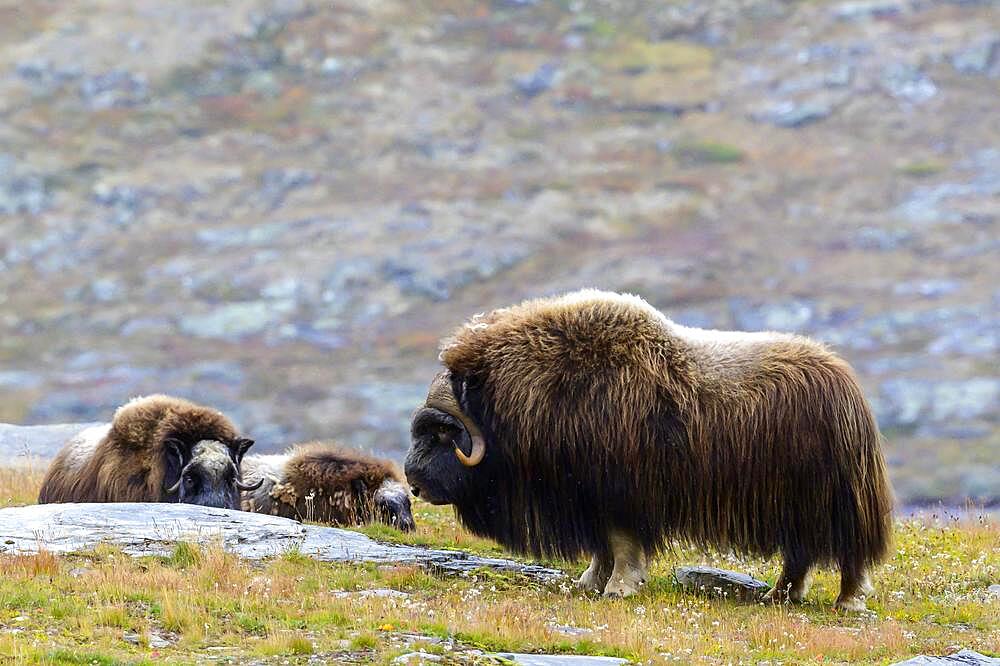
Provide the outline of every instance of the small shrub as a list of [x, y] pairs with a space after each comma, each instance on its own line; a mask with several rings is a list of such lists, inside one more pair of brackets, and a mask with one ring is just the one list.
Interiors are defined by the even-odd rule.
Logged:
[[728, 164], [742, 162], [745, 158], [745, 154], [740, 148], [728, 144], [716, 142], [684, 142], [679, 144], [674, 148], [673, 153], [676, 159], [683, 164], [693, 166], [709, 164]]

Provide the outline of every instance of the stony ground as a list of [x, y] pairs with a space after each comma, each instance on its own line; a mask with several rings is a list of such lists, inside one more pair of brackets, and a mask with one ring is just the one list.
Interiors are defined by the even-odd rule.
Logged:
[[585, 286], [635, 291], [688, 325], [805, 331], [827, 340], [857, 366], [886, 433], [893, 476], [902, 501], [1000, 497], [998, 218], [1000, 211], [1000, 15], [997, 1], [872, 0], [856, 2], [511, 0], [477, 1], [255, 0], [240, 3], [134, 0], [0, 2], [0, 420], [27, 423], [107, 419], [113, 407], [134, 394], [164, 389], [217, 405], [232, 414], [266, 449], [321, 435], [400, 456], [406, 445], [407, 418], [434, 372], [436, 339], [470, 314], [526, 297]]
[[[531, 578], [482, 570], [463, 576], [439, 575], [411, 565], [333, 564], [318, 562], [294, 552], [262, 562], [245, 562], [218, 549], [178, 545], [169, 556], [134, 559], [108, 546], [77, 555], [0, 556], [0, 662], [65, 664], [226, 663], [305, 664], [309, 663], [476, 664], [501, 666], [484, 653], [513, 651], [617, 656], [649, 664], [890, 664], [917, 654], [950, 654], [963, 647], [1000, 657], [1000, 526], [988, 517], [971, 514], [962, 519], [942, 514], [897, 522], [895, 553], [873, 576], [876, 592], [864, 614], [841, 614], [831, 609], [837, 590], [836, 573], [820, 570], [805, 605], [778, 607], [708, 599], [682, 592], [673, 580], [673, 567], [700, 562], [740, 570], [773, 583], [778, 571], [777, 561], [746, 560], [679, 547], [655, 560], [648, 585], [635, 598], [609, 601], [578, 592], [566, 583], [541, 584]], [[377, 525], [363, 531], [379, 539], [507, 556], [494, 544], [472, 536], [457, 526], [448, 509], [416, 503], [417, 532], [405, 534]], [[0, 507], [33, 503], [41, 475], [38, 471], [0, 469]], [[584, 562], [549, 562], [576, 577], [584, 569]]]

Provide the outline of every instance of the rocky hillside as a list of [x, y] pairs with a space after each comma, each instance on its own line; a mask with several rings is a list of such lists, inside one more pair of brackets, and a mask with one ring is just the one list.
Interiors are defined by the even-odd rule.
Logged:
[[684, 324], [801, 331], [827, 340], [856, 366], [879, 414], [901, 500], [1000, 498], [1000, 377], [996, 371], [1000, 330], [1000, 3], [987, 1], [874, 0], [830, 3], [728, 0], [652, 3], [627, 0], [255, 1], [228, 3], [93, 0], [86, 2], [0, 0], [0, 420], [23, 423], [107, 419], [113, 407], [134, 394], [167, 390], [220, 406], [268, 448], [320, 435], [399, 455], [407, 445], [407, 421], [436, 366], [436, 340], [469, 314], [528, 297], [589, 285], [637, 292]]

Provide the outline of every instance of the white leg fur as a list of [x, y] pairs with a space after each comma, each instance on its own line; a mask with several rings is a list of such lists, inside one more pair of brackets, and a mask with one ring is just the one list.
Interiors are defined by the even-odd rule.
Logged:
[[606, 584], [612, 573], [613, 563], [611, 559], [602, 558], [597, 555], [593, 555], [590, 565], [577, 581], [578, 587], [589, 591], [602, 592]]
[[604, 597], [625, 597], [636, 593], [641, 585], [645, 583], [647, 562], [645, 555], [639, 543], [634, 537], [614, 530], [610, 535], [609, 541], [614, 558], [614, 567], [610, 577], [604, 589]]

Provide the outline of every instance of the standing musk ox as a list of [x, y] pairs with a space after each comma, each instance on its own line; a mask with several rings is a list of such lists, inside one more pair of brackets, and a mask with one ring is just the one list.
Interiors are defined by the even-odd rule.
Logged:
[[177, 502], [240, 510], [240, 491], [253, 489], [241, 481], [239, 465], [253, 441], [239, 436], [235, 427], [221, 412], [164, 394], [135, 398], [117, 410], [111, 424], [88, 428], [70, 440], [56, 456], [45, 475], [39, 497], [39, 503], [92, 502]]
[[243, 510], [344, 526], [366, 524], [376, 520], [405, 531], [412, 531], [415, 527], [408, 490], [398, 466], [390, 461], [373, 457], [331, 444], [317, 442], [294, 447], [281, 455], [249, 455], [243, 461], [242, 467], [245, 478], [262, 485], [243, 494]]
[[589, 290], [534, 301], [474, 317], [443, 342], [440, 358], [446, 368], [432, 382], [425, 405], [413, 415], [411, 448], [404, 465], [413, 493], [435, 504], [454, 504], [459, 519], [474, 533], [495, 539], [511, 550], [536, 556], [593, 557], [578, 584], [611, 596], [631, 595], [644, 582], [648, 560], [673, 539], [758, 556], [782, 555], [784, 568], [769, 598], [801, 601], [807, 592], [809, 570], [816, 564], [837, 564], [842, 572], [838, 608], [860, 610], [870, 589], [866, 570], [886, 556], [890, 544], [892, 497], [876, 423], [850, 366], [819, 343], [795, 335], [704, 330], [676, 325], [639, 297]]

